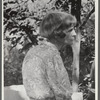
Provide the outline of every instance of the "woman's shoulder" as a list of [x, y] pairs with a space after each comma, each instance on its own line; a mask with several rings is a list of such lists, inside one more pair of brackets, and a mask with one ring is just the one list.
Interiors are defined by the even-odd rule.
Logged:
[[37, 56], [38, 57], [42, 59], [46, 59], [51, 58], [55, 55], [59, 53], [56, 47], [52, 44], [48, 42], [44, 42], [46, 43], [42, 43], [38, 45], [31, 48], [27, 53], [25, 57], [25, 59], [30, 59]]

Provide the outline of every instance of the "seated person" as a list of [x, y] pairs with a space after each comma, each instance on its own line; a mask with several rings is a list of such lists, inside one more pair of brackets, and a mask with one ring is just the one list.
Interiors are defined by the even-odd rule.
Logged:
[[[65, 68], [61, 57], [59, 51], [65, 44], [70, 44], [71, 46], [76, 38], [76, 33], [74, 29], [74, 27], [76, 24], [76, 18], [74, 17], [70, 14], [62, 12], [53, 12], [48, 14], [47, 14], [42, 21], [40, 27], [40, 36], [41, 36], [47, 39], [47, 40], [40, 41], [38, 45], [34, 47], [31, 48], [26, 55], [24, 59], [22, 69], [23, 83], [26, 90], [28, 97], [29, 95], [30, 100], [71, 100], [72, 91], [72, 87], [69, 80], [68, 74]], [[82, 100], [80, 99], [74, 99], [77, 100]]]

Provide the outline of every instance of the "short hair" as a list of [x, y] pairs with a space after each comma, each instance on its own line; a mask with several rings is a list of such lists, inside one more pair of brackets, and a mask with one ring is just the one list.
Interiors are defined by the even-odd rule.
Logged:
[[50, 38], [52, 35], [52, 37], [56, 35], [54, 34], [59, 34], [60, 33], [65, 29], [70, 29], [68, 28], [73, 27], [76, 25], [76, 21], [77, 22], [75, 17], [70, 14], [63, 12], [58, 12], [60, 11], [56, 12], [52, 12], [46, 15], [42, 21], [40, 25], [40, 30], [39, 31], [41, 36], [45, 37], [46, 38]]

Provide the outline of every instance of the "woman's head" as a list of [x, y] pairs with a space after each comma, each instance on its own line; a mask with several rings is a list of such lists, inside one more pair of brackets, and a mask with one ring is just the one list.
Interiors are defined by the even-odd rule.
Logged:
[[70, 14], [63, 12], [52, 12], [48, 14], [47, 14], [42, 21], [40, 27], [40, 35], [49, 39], [50, 41], [50, 39], [54, 39], [61, 40], [61, 41], [65, 39], [66, 35], [68, 37], [66, 39], [68, 40], [71, 34], [70, 35], [71, 32], [75, 34], [73, 31], [73, 29], [76, 24], [76, 18]]

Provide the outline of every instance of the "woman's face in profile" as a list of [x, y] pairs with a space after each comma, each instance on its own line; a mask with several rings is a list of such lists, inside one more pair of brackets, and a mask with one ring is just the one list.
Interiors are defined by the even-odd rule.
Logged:
[[64, 42], [71, 45], [71, 43], [72, 45], [76, 38], [76, 33], [73, 27], [69, 29], [66, 29], [63, 31], [66, 35], [64, 39]]

